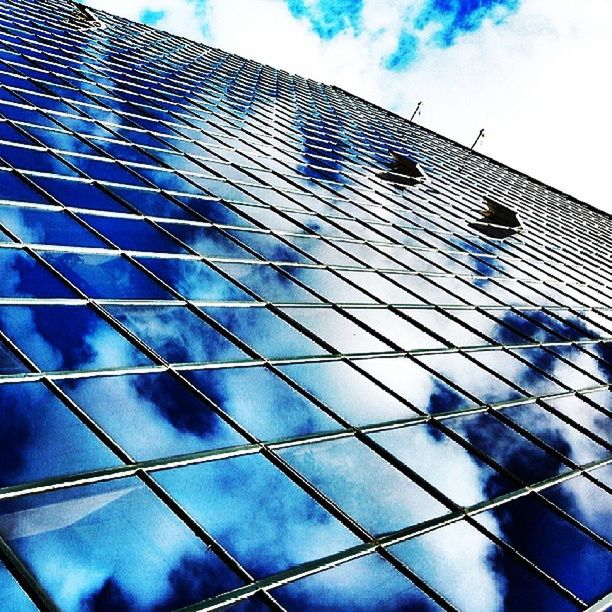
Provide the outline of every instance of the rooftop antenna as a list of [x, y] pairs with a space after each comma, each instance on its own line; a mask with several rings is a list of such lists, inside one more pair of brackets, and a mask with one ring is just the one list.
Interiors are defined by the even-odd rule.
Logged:
[[459, 169], [460, 170], [462, 170], [471, 154], [480, 140], [485, 137], [485, 131], [483, 127], [479, 132], [477, 137], [473, 144], [468, 151], [464, 156], [463, 160]]
[[422, 105], [422, 101], [419, 101], [410, 119], [411, 123], [419, 113]]

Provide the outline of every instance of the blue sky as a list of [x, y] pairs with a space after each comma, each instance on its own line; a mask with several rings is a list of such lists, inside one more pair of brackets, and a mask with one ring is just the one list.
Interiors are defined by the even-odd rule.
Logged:
[[612, 210], [608, 194], [606, 157], [603, 146], [612, 136], [608, 110], [612, 103], [612, 95], [604, 76], [606, 59], [612, 55], [612, 4], [607, 0], [461, 0], [129, 0], [84, 0], [86, 4], [153, 25], [286, 70], [339, 86], [405, 116], [411, 116], [417, 102], [424, 101], [419, 123], [470, 146], [482, 127], [487, 133], [478, 150], [597, 206]]

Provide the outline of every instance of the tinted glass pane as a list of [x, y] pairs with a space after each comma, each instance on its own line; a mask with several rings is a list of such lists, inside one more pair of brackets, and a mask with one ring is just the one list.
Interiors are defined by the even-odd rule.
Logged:
[[204, 321], [184, 307], [137, 307], [109, 306], [108, 310], [133, 333], [169, 362], [177, 363], [219, 361], [232, 361], [245, 359], [244, 353]]
[[107, 246], [84, 227], [62, 211], [47, 211], [11, 206], [0, 206], [0, 222], [20, 240], [27, 243], [90, 247], [103, 247]]
[[98, 298], [139, 299], [172, 299], [172, 296], [157, 283], [123, 257], [119, 255], [97, 255], [62, 253], [49, 253], [44, 254], [45, 259], [77, 286], [89, 297]]
[[21, 362], [3, 343], [0, 343], [0, 374], [14, 374], [26, 372], [27, 368]]
[[69, 411], [42, 383], [0, 384], [0, 487], [18, 484], [115, 465], [120, 462]]
[[330, 555], [358, 543], [355, 537], [312, 499], [262, 457], [254, 455], [216, 461], [158, 473], [154, 476], [196, 520], [224, 546], [250, 571], [257, 577], [275, 573], [301, 563]]
[[[503, 505], [475, 518], [480, 523], [493, 520], [498, 522], [502, 537], [518, 551], [589, 604], [606, 595], [612, 587], [612, 563], [609, 551], [551, 510], [532, 494]], [[532, 526], [529, 530], [523, 529], [526, 521]]]
[[106, 217], [87, 215], [81, 215], [84, 219], [120, 248], [128, 250], [138, 250], [148, 252], [182, 253], [187, 252], [179, 244], [152, 225], [142, 220], [113, 217]]
[[90, 308], [81, 306], [7, 306], [0, 308], [0, 327], [42, 370], [86, 370], [123, 367], [148, 364], [150, 361]]
[[252, 301], [251, 297], [220, 274], [201, 261], [195, 260], [156, 258], [140, 258], [139, 261], [187, 299], [215, 302], [232, 301]]
[[36, 203], [48, 203], [45, 198], [33, 189], [28, 186], [24, 181], [19, 179], [15, 174], [0, 169], [0, 200]]
[[37, 608], [26, 595], [17, 582], [2, 563], [0, 563], [0, 592], [2, 595], [2, 600], [3, 608], [8, 612], [13, 612], [30, 611], [35, 612]]
[[325, 363], [313, 363], [285, 366], [279, 368], [310, 393], [327, 405], [333, 408], [334, 412], [355, 425], [360, 425], [409, 418], [416, 416], [413, 411], [358, 372], [343, 362], [329, 362]]
[[338, 429], [339, 425], [285, 382], [265, 368], [257, 367], [250, 368], [214, 369], [191, 372], [186, 372], [185, 376], [197, 387], [240, 424], [260, 439], [273, 439], [311, 434], [315, 432]]
[[412, 583], [378, 555], [370, 555], [287, 585], [273, 591], [274, 597], [288, 609], [294, 609], [318, 611], [323, 610], [344, 610], [365, 611], [376, 610], [390, 612], [394, 610], [412, 610], [427, 611], [441, 609]]
[[127, 609], [148, 610], [170, 610], [184, 606], [239, 586], [239, 581], [221, 561], [143, 485], [136, 479], [130, 478], [6, 501], [0, 504], [0, 533], [41, 583], [53, 600], [62, 610], [77, 611], [90, 609], [107, 610]]
[[267, 309], [259, 307], [247, 308], [217, 307], [207, 307], [202, 309], [221, 324], [234, 335], [256, 350], [259, 354], [267, 358], [292, 358], [308, 355], [324, 355], [328, 352]]
[[25, 298], [29, 297], [44, 298], [76, 297], [73, 293], [58, 279], [41, 264], [24, 251], [13, 249], [0, 249], [0, 267], [2, 271], [0, 278], [0, 297]]
[[373, 439], [443, 493], [461, 506], [469, 506], [516, 489], [518, 485], [492, 468], [475, 455], [431, 425], [427, 424], [372, 434]]
[[[392, 547], [392, 552], [458, 609], [485, 612], [496, 610], [557, 610], [569, 611], [579, 609], [561, 595], [535, 573], [522, 564], [509, 552], [497, 546], [475, 528], [465, 522], [458, 522]], [[495, 528], [489, 521], [486, 526]]]
[[169, 373], [131, 376], [92, 378], [63, 381], [59, 383], [63, 390], [127, 451], [136, 460], [146, 460], [158, 457], [178, 455], [243, 444], [245, 440], [236, 433], [213, 412], [208, 404], [197, 397]]
[[376, 534], [398, 530], [445, 514], [447, 509], [417, 485], [364, 445], [353, 438], [330, 442], [298, 446], [278, 451], [283, 458], [307, 478], [310, 482], [371, 533]]

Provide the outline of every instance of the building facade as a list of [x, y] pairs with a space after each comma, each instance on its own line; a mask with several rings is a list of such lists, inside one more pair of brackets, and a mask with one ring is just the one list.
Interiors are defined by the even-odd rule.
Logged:
[[337, 88], [309, 80], [62, 0], [0, 0], [0, 609], [5, 610], [168, 610], [181, 609], [276, 610], [603, 610], [611, 589], [610, 436], [612, 245], [610, 216]]

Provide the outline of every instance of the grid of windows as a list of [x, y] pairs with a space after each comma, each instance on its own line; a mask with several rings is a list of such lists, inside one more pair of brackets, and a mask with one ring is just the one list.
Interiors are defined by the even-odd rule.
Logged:
[[[10, 610], [314, 609], [577, 610], [605, 600], [610, 587], [610, 384], [612, 368], [612, 218], [345, 92], [96, 11], [91, 23], [67, 0], [0, 0], [0, 594]], [[523, 230], [503, 241], [476, 231], [487, 199], [519, 212]], [[392, 180], [397, 156], [416, 162], [425, 179], [414, 184]]]

